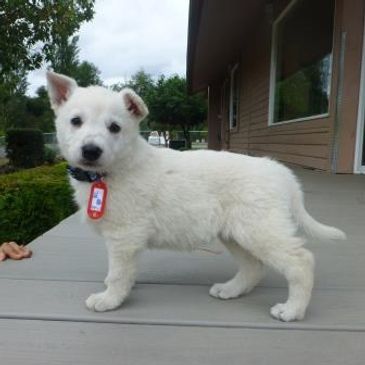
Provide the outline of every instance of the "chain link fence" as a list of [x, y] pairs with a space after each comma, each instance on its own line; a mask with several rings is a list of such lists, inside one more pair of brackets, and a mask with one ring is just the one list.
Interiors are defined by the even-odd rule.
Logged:
[[[189, 131], [190, 137], [191, 142], [192, 140], [192, 149], [202, 149], [207, 148], [207, 143], [208, 131]], [[46, 146], [50, 148], [59, 153], [58, 143], [57, 142], [56, 133], [44, 133], [44, 142]], [[5, 158], [6, 156], [5, 140], [5, 136], [0, 136], [0, 158]], [[182, 131], [177, 131], [172, 133], [171, 139], [181, 141], [186, 140]], [[141, 131], [140, 134], [148, 141], [152, 131]], [[159, 135], [162, 136], [162, 132], [158, 131]]]
[[56, 133], [52, 132], [54, 133], [43, 133], [44, 143], [47, 145], [57, 145], [57, 142]]
[[[192, 148], [195, 149], [206, 149], [207, 145], [208, 131], [191, 131], [189, 133], [190, 135], [190, 139], [192, 143]], [[184, 141], [185, 143], [185, 137], [183, 132], [181, 131], [175, 131], [171, 133], [170, 140], [179, 141], [179, 142]], [[152, 133], [154, 134], [157, 132], [161, 136], [163, 136], [163, 132], [159, 131], [142, 131], [139, 133], [148, 141]], [[153, 144], [155, 143], [150, 143]]]

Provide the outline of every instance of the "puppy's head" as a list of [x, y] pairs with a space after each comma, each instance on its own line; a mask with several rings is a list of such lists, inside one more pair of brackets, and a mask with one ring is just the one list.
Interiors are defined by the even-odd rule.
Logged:
[[98, 86], [92, 86], [85, 88], [79, 87], [74, 79], [52, 72], [47, 72], [47, 78], [48, 90], [51, 106], [55, 113], [57, 137], [62, 154], [71, 165], [89, 170], [106, 172], [119, 160], [125, 158], [130, 153], [139, 132], [139, 122], [147, 116], [148, 110], [142, 99], [131, 89], [124, 89], [118, 93]]

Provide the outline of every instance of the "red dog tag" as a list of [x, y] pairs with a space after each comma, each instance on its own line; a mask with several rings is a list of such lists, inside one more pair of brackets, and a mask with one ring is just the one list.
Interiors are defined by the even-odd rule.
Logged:
[[107, 192], [107, 186], [104, 182], [100, 180], [92, 183], [90, 193], [87, 211], [88, 216], [92, 219], [100, 219], [104, 214], [106, 204]]

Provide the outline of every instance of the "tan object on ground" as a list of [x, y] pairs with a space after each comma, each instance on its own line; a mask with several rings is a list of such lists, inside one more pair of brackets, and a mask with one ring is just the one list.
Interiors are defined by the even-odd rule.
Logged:
[[6, 242], [1, 245], [0, 246], [0, 262], [5, 260], [8, 258], [16, 260], [20, 260], [24, 258], [28, 258], [32, 256], [32, 251], [28, 248], [23, 245], [19, 245], [15, 242]]

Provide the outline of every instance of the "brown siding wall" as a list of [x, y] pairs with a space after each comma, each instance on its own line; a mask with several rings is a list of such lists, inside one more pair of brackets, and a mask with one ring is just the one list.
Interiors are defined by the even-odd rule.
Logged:
[[[338, 0], [336, 4], [333, 64], [333, 74], [331, 88], [331, 97], [328, 117], [268, 127], [269, 88], [271, 53], [271, 26], [263, 15], [261, 23], [256, 27], [257, 31], [252, 35], [250, 43], [243, 48], [239, 61], [241, 85], [240, 94], [239, 121], [237, 129], [228, 133], [224, 146], [233, 152], [246, 153], [259, 156], [268, 155], [283, 161], [324, 170], [329, 170], [333, 167], [339, 172], [352, 172], [355, 141], [358, 98], [360, 74], [361, 46], [363, 26], [364, 0]], [[341, 33], [345, 28], [347, 32], [345, 54], [345, 62], [343, 84], [339, 83]], [[335, 140], [338, 141], [337, 154], [337, 166], [330, 166], [334, 155], [333, 146]], [[274, 14], [278, 13], [278, 7], [282, 9], [287, 1], [282, 0], [274, 2]], [[223, 112], [223, 130], [229, 131], [228, 121]], [[340, 104], [336, 103], [338, 91], [341, 85], [342, 100]], [[335, 121], [338, 121], [339, 129], [335, 131]], [[221, 89], [224, 81], [220, 80]]]
[[220, 107], [220, 88], [219, 83], [209, 86], [208, 97], [208, 149], [219, 150], [221, 149], [221, 135], [220, 128], [221, 130]]

